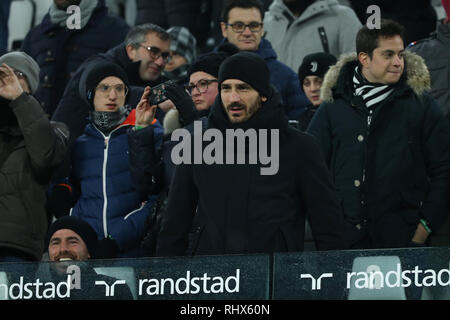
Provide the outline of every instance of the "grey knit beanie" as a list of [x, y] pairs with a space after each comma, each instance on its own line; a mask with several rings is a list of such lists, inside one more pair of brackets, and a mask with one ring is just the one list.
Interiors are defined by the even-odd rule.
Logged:
[[39, 81], [39, 74], [40, 70], [39, 66], [34, 59], [24, 52], [15, 51], [4, 54], [0, 58], [0, 66], [4, 63], [10, 67], [23, 73], [26, 77], [27, 81], [32, 93], [35, 93], [38, 87]]

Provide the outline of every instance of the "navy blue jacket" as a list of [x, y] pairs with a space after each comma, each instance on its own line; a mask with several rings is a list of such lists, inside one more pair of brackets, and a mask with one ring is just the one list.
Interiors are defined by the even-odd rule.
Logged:
[[[86, 125], [85, 133], [79, 137], [73, 146], [72, 155], [72, 167], [70, 179], [77, 201], [70, 214], [74, 216], [78, 216], [89, 223], [96, 231], [100, 240], [110, 235], [117, 241], [120, 257], [134, 256], [146, 231], [146, 221], [155, 198], [150, 196], [144, 205], [141, 196], [132, 185], [129, 158], [129, 151], [127, 131], [134, 121], [126, 121], [125, 123], [111, 132], [109, 136], [106, 136], [91, 124]], [[157, 144], [162, 140], [162, 128], [157, 122], [154, 126], [155, 131], [154, 138]]]
[[64, 92], [65, 87], [76, 70], [86, 59], [95, 54], [105, 52], [109, 49], [116, 46], [123, 41], [130, 27], [120, 17], [108, 16], [108, 11], [103, 0], [99, 0], [98, 5], [94, 10], [90, 19], [86, 26], [80, 30], [75, 29], [71, 30], [52, 23], [48, 12], [41, 23], [28, 32], [21, 49], [35, 59], [40, 67], [40, 84], [35, 95], [41, 102], [46, 112], [51, 116], [54, 112]]

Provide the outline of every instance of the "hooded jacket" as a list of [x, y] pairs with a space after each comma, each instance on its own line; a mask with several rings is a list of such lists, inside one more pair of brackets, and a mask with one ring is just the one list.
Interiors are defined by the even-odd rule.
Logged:
[[430, 84], [429, 74], [422, 58], [413, 53], [405, 52], [405, 68], [401, 78], [390, 95], [376, 107], [369, 127], [367, 119], [369, 112], [361, 99], [353, 97], [353, 74], [357, 64], [356, 53], [344, 56], [326, 73], [321, 90], [321, 97], [324, 101], [313, 118], [307, 131], [318, 138], [343, 204], [344, 213], [347, 220], [368, 232], [374, 248], [397, 247], [409, 247], [420, 219], [423, 218], [429, 222], [433, 229], [438, 229], [442, 224], [449, 210], [450, 178], [450, 130], [449, 125], [433, 99], [427, 94]]
[[34, 58], [40, 67], [39, 85], [36, 96], [43, 105], [45, 111], [52, 116], [64, 92], [66, 86], [77, 69], [87, 58], [98, 53], [102, 53], [118, 45], [125, 37], [129, 29], [124, 20], [118, 17], [108, 15], [108, 10], [103, 0], [99, 0], [86, 26], [81, 29], [70, 29], [52, 23], [48, 12], [44, 17], [41, 23], [29, 31], [22, 45], [22, 50]]
[[[9, 106], [4, 104], [5, 100], [1, 101], [0, 109], [2, 121], [6, 118], [5, 112], [9, 107], [16, 118], [0, 126], [0, 157], [4, 159], [0, 169], [1, 173], [0, 186], [0, 247], [10, 248], [24, 253], [37, 261], [41, 258], [44, 248], [44, 241], [47, 230], [49, 218], [45, 209], [46, 199], [46, 192], [53, 169], [63, 160], [66, 153], [69, 133], [65, 124], [49, 122], [42, 108], [36, 99], [30, 95], [24, 93], [13, 101], [9, 102]], [[8, 143], [13, 143], [11, 147], [7, 148]]]
[[341, 5], [335, 0], [323, 0], [315, 1], [309, 6], [296, 18], [281, 0], [274, 0], [265, 14], [264, 21], [264, 29], [266, 33], [266, 39], [270, 41], [278, 55], [278, 59], [297, 72], [302, 62], [304, 57], [308, 54], [319, 52], [328, 52], [338, 58], [340, 54], [355, 51], [355, 39], [358, 31], [362, 25], [353, 10], [346, 6]]
[[[341, 249], [346, 248], [345, 227], [337, 198], [322, 156], [314, 138], [290, 127], [283, 114], [279, 95], [275, 92], [250, 119], [240, 124], [231, 124], [222, 106], [220, 95], [216, 98], [206, 125], [208, 129], [216, 129], [224, 134], [227, 129], [256, 129], [279, 130], [279, 169], [274, 175], [260, 175], [260, 164], [181, 164], [177, 166], [169, 193], [168, 209], [162, 219], [162, 227], [158, 240], [157, 255], [184, 255], [188, 246], [188, 235], [195, 217], [194, 237], [190, 246], [194, 254], [242, 254], [284, 251], [302, 251], [306, 215], [310, 221], [318, 249]], [[195, 128], [192, 141], [196, 139]]]

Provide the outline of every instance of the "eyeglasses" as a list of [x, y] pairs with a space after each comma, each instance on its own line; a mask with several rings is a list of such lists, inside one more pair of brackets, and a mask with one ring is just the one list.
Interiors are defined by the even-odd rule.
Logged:
[[170, 52], [162, 52], [161, 49], [155, 46], [144, 46], [140, 44], [139, 45], [139, 46], [145, 49], [149, 52], [151, 58], [155, 60], [159, 59], [159, 57], [163, 57], [162, 58], [165, 63], [169, 62], [172, 58]]
[[121, 97], [126, 95], [128, 92], [128, 88], [126, 85], [122, 84], [115, 85], [103, 84], [99, 84], [96, 88], [96, 92], [98, 92], [104, 96], [108, 96], [113, 88], [114, 88], [115, 91], [117, 95]]
[[232, 24], [230, 24], [226, 23], [227, 26], [231, 26], [232, 30], [237, 33], [242, 33], [248, 26], [250, 30], [252, 32], [258, 32], [262, 29], [263, 23], [255, 22], [250, 22], [249, 25], [239, 21]]
[[17, 77], [17, 78], [22, 79], [26, 79], [26, 78], [25, 74], [17, 70], [14, 70], [14, 72]]
[[196, 89], [201, 93], [206, 93], [208, 89], [208, 85], [213, 82], [218, 82], [218, 80], [216, 79], [201, 79], [195, 84], [190, 84], [185, 86], [185, 88], [189, 95], [192, 95], [192, 92], [194, 88], [198, 88]]

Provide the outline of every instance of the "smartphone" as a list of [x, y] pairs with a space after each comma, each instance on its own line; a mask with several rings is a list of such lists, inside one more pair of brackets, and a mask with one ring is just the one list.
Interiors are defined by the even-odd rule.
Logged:
[[167, 83], [171, 83], [173, 81], [170, 81], [170, 80], [166, 82], [158, 85], [150, 89], [150, 105], [157, 105], [167, 100], [169, 100], [168, 99], [165, 94], [165, 86]]

